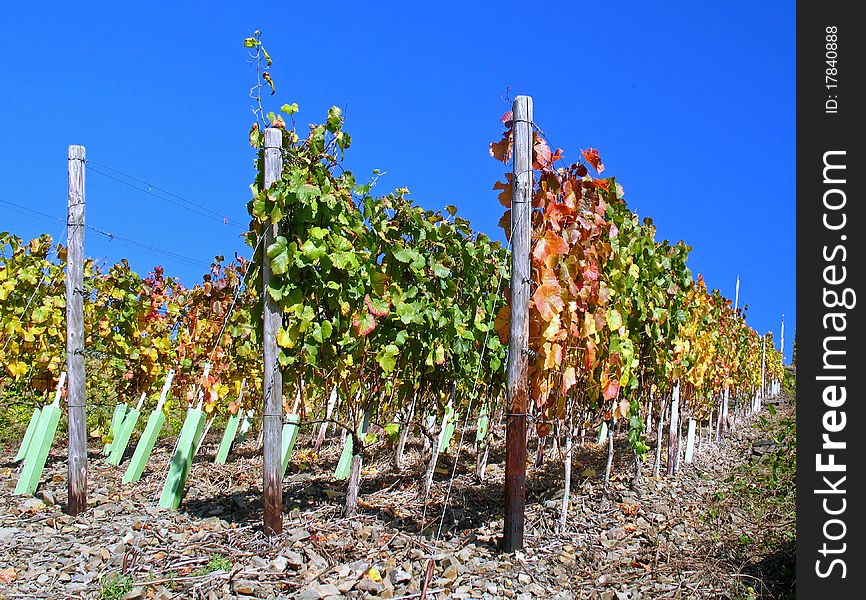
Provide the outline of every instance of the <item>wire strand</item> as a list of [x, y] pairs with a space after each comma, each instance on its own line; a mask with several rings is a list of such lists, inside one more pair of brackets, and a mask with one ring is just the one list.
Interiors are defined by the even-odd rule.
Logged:
[[[86, 161], [90, 166], [89, 170], [146, 194], [150, 195], [189, 211], [220, 222], [233, 225], [247, 230], [247, 226], [203, 205], [190, 200], [144, 180], [124, 172], [116, 168], [89, 159]], [[122, 177], [128, 179], [146, 187], [139, 187], [120, 178]], [[118, 177], [104, 172], [98, 169], [105, 169], [122, 176]], [[161, 194], [154, 193], [155, 189]]]
[[[195, 266], [201, 266], [210, 267], [210, 263], [208, 262], [171, 251], [143, 242], [109, 232], [89, 224], [84, 224], [85, 229], [101, 235], [112, 241], [118, 241], [130, 244], [155, 253], [166, 255]], [[38, 217], [68, 226], [70, 225], [66, 220], [6, 200], [0, 199], [0, 203], [7, 205], [22, 212], [29, 213]]]
[[[506, 252], [499, 270], [499, 275], [496, 292], [494, 296], [494, 308], [490, 314], [481, 353], [471, 394], [459, 440], [452, 470], [437, 530], [436, 539], [440, 538], [448, 503], [452, 489], [457, 467], [468, 422], [473, 407], [482, 365], [487, 348], [487, 344], [495, 315], [495, 301], [499, 296], [507, 262], [510, 256], [507, 251], [511, 249], [514, 229], [520, 224], [524, 214], [531, 214], [531, 207], [529, 211], [519, 213], [516, 220], [513, 220], [512, 233], [506, 246]], [[422, 514], [422, 523], [424, 522], [426, 511], [426, 500]]]

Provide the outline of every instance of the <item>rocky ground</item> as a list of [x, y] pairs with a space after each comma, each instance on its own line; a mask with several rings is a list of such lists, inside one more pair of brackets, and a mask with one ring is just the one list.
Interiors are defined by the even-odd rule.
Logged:
[[[473, 481], [474, 454], [464, 449], [446, 512], [442, 512], [453, 456], [445, 456], [426, 510], [417, 496], [418, 465], [396, 475], [390, 468], [390, 449], [379, 446], [364, 469], [360, 515], [350, 521], [339, 516], [345, 486], [330, 479], [339, 449], [336, 443], [319, 457], [312, 456], [302, 435], [285, 481], [285, 531], [271, 540], [261, 533], [260, 461], [251, 442], [234, 451], [225, 467], [212, 464], [219, 434], [212, 434], [193, 464], [186, 498], [178, 512], [154, 508], [171, 448], [168, 442], [157, 448], [140, 483], [122, 487], [123, 469], [106, 465], [95, 449], [91, 456], [89, 512], [74, 518], [64, 514], [66, 470], [64, 448], [52, 452], [36, 499], [11, 495], [18, 476], [11, 452], [0, 454], [0, 598], [332, 598], [548, 598], [598, 598], [609, 600], [664, 598], [793, 598], [793, 481], [765, 480], [768, 459], [777, 460], [790, 450], [777, 433], [792, 409], [781, 403], [777, 415], [738, 424], [722, 448], [704, 442], [695, 461], [673, 478], [650, 478], [651, 465], [645, 465], [643, 486], [632, 490], [630, 451], [618, 442], [614, 477], [607, 495], [601, 487], [606, 453], [593, 445], [577, 449], [568, 528], [562, 535], [555, 532], [562, 492], [561, 459], [550, 451], [542, 468], [528, 470], [526, 550], [509, 556], [496, 551], [501, 525], [502, 456], [492, 453], [486, 482]], [[409, 459], [421, 460], [416, 447]], [[434, 536], [441, 521], [442, 536]]]

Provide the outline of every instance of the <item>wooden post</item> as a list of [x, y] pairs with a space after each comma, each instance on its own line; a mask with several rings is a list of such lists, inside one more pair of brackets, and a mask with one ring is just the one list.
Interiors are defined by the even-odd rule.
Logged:
[[666, 406], [663, 398], [660, 405], [660, 413], [657, 420], [656, 433], [656, 450], [653, 471], [653, 477], [658, 478], [660, 475], [660, 467], [662, 443], [664, 417], [664, 413]]
[[684, 459], [685, 463], [692, 463], [695, 440], [695, 432], [696, 422], [694, 418], [689, 418], [688, 423], [687, 440]]
[[739, 275], [737, 275], [735, 293], [735, 312], [737, 311], [738, 305], [739, 292], [740, 284]]
[[781, 325], [780, 344], [781, 360], [784, 365], [784, 349], [785, 351], [784, 344], [784, 314], [782, 314], [781, 319]]
[[722, 429], [722, 408], [721, 404], [723, 399], [719, 398], [719, 405], [718, 412], [716, 418], [716, 443], [719, 444], [721, 443]]
[[508, 411], [506, 422], [505, 512], [504, 519], [503, 550], [509, 553], [523, 548], [526, 458], [526, 418], [528, 387], [528, 342], [531, 269], [530, 260], [531, 232], [531, 198], [533, 186], [532, 154], [533, 136], [532, 126], [533, 116], [532, 98], [528, 96], [517, 96], [513, 103], [513, 193], [511, 213], [512, 225], [511, 237], [512, 245], [510, 338], [507, 373]]
[[671, 404], [671, 414], [669, 426], [668, 447], [668, 459], [667, 472], [668, 476], [673, 476], [675, 472], [676, 461], [679, 445], [679, 398], [680, 394], [678, 382], [673, 388]]
[[83, 301], [85, 293], [83, 279], [85, 209], [85, 147], [72, 144], [68, 150], [68, 191], [66, 301], [67, 314], [68, 430], [68, 505], [67, 510], [70, 515], [77, 515], [87, 510], [87, 447]]
[[572, 461], [573, 437], [574, 433], [572, 425], [572, 417], [570, 411], [566, 423], [566, 443], [564, 467], [564, 488], [560, 511], [559, 532], [564, 533], [566, 529], [570, 497], [570, 493], [572, 469]]
[[[277, 362], [278, 352], [276, 337], [281, 325], [281, 316], [278, 307], [267, 291], [272, 275], [267, 250], [274, 241], [278, 233], [278, 226], [274, 224], [264, 224], [264, 236], [262, 254], [263, 340], [264, 354], [263, 461], [263, 487], [264, 531], [266, 535], [279, 535], [282, 531], [282, 464], [281, 456], [283, 416], [282, 387], [282, 372]], [[280, 129], [268, 127], [265, 131], [264, 166], [264, 188], [268, 188], [281, 177], [282, 165], [282, 134]]]
[[761, 399], [765, 398], [765, 341], [765, 336], [762, 336], [762, 349], [761, 372], [761, 390], [760, 395]]
[[646, 433], [648, 434], [652, 433], [652, 410], [653, 406], [652, 397], [650, 399], [648, 406], [646, 418]]

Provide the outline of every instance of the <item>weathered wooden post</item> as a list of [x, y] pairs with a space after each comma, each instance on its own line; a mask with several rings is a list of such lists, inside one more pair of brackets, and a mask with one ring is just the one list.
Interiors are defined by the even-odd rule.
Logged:
[[737, 311], [739, 294], [740, 282], [739, 275], [737, 275], [735, 291], [735, 304], [734, 308], [735, 312]]
[[687, 439], [684, 460], [687, 464], [692, 462], [695, 442], [695, 433], [696, 423], [695, 419], [690, 417], [688, 421]]
[[[262, 254], [263, 340], [264, 367], [263, 446], [263, 488], [264, 530], [266, 535], [276, 535], [282, 532], [282, 464], [281, 456], [283, 417], [282, 386], [282, 372], [277, 362], [278, 350], [276, 339], [281, 323], [279, 308], [267, 291], [272, 276], [267, 250], [278, 234], [278, 225], [265, 223]], [[282, 165], [282, 134], [280, 129], [268, 127], [265, 131], [264, 164], [264, 188], [268, 188], [281, 177]]]
[[782, 363], [784, 364], [784, 333], [785, 329], [784, 324], [784, 314], [782, 314], [781, 319], [780, 345], [780, 350]]
[[762, 348], [761, 371], [761, 386], [760, 397], [762, 400], [766, 397], [765, 384], [765, 346], [766, 336], [762, 336]]
[[672, 391], [671, 410], [668, 437], [668, 457], [667, 474], [672, 477], [675, 473], [676, 461], [679, 449], [679, 404], [680, 394], [679, 383], [676, 383]]
[[526, 416], [528, 389], [528, 345], [530, 288], [531, 198], [533, 185], [532, 152], [533, 134], [532, 130], [533, 112], [532, 98], [528, 96], [517, 96], [513, 103], [513, 194], [511, 212], [512, 225], [511, 236], [512, 246], [510, 335], [507, 374], [508, 411], [506, 425], [505, 516], [502, 548], [507, 553], [523, 548], [526, 462]]
[[85, 208], [85, 147], [71, 144], [68, 149], [68, 179], [67, 258], [66, 281], [68, 394], [67, 398], [68, 426], [68, 514], [77, 515], [87, 510], [87, 449], [83, 302], [85, 293], [83, 278]]

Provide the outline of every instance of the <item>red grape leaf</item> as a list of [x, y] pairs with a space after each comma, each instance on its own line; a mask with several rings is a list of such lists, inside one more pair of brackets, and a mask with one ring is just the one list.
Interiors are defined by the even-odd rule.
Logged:
[[510, 336], [510, 305], [503, 305], [496, 314], [494, 322], [494, 326], [502, 344], [507, 344]]
[[377, 322], [375, 316], [369, 312], [365, 312], [360, 315], [355, 314], [352, 321], [353, 325], [356, 329], [357, 333], [362, 336], [365, 336], [372, 332], [376, 327]]
[[540, 170], [546, 168], [551, 164], [552, 156], [550, 148], [541, 136], [536, 135], [533, 150], [533, 169]]
[[569, 249], [568, 243], [552, 231], [548, 230], [536, 243], [532, 253], [533, 256], [537, 262], [542, 263], [549, 267], [552, 267], [556, 257], [561, 254], [566, 254]]
[[492, 188], [495, 190], [503, 190], [498, 196], [500, 203], [506, 208], [510, 208], [512, 203], [513, 193], [513, 187], [512, 183], [513, 173], [506, 173], [506, 182], [497, 181]]
[[539, 312], [542, 319], [548, 321], [561, 311], [564, 305], [561, 295], [562, 291], [557, 281], [548, 281], [538, 287], [533, 295], [533, 303]]
[[581, 150], [581, 153], [588, 163], [590, 163], [592, 166], [599, 174], [604, 171], [605, 168], [602, 162], [597, 149], [589, 148], [585, 150]]
[[364, 300], [366, 306], [370, 313], [378, 317], [383, 317], [388, 315], [390, 311], [390, 299], [386, 297], [381, 299], [372, 299], [368, 293]]
[[620, 384], [618, 380], [614, 379], [611, 379], [604, 383], [605, 375], [603, 375], [602, 378], [603, 388], [602, 392], [603, 396], [606, 400], [610, 400], [614, 398], [618, 393]]
[[561, 203], [550, 203], [546, 210], [546, 219], [550, 224], [553, 231], [559, 231], [562, 226], [561, 222], [574, 215], [573, 205], [571, 206]]
[[505, 233], [506, 240], [510, 241], [511, 235], [511, 209], [505, 211], [505, 212], [498, 222], [499, 227], [501, 227]]
[[512, 135], [510, 130], [504, 133], [502, 139], [498, 142], [494, 142], [490, 144], [490, 155], [500, 161], [506, 163], [510, 160], [512, 149]]

